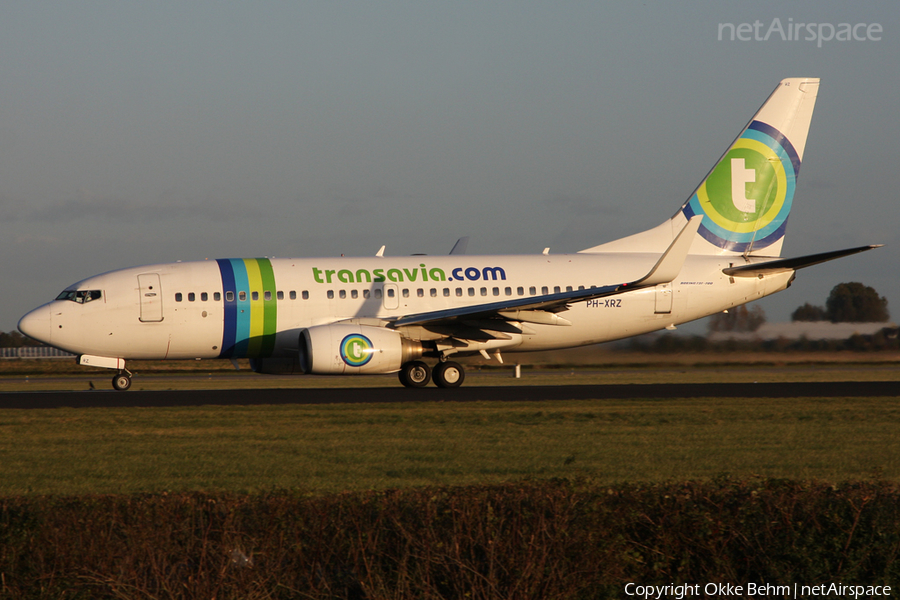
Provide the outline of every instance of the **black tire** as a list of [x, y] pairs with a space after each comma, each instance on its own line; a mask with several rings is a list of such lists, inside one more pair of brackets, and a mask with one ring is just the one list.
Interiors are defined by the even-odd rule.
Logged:
[[455, 388], [460, 386], [463, 382], [465, 378], [465, 372], [463, 367], [458, 363], [451, 361], [447, 361], [438, 364], [433, 371], [433, 378], [436, 385], [442, 388]]
[[401, 382], [405, 387], [420, 388], [427, 386], [431, 379], [432, 373], [430, 368], [426, 363], [419, 361], [411, 361], [402, 365], [398, 375]]
[[112, 384], [113, 388], [117, 390], [122, 391], [128, 390], [131, 386], [132, 382], [131, 378], [128, 374], [124, 373], [119, 373], [114, 376], [112, 380]]

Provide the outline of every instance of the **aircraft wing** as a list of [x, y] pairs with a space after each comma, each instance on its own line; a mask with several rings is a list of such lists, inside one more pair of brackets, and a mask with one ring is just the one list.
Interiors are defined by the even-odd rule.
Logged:
[[557, 314], [568, 309], [571, 304], [645, 288], [672, 281], [678, 276], [685, 261], [693, 239], [699, 227], [703, 216], [696, 216], [689, 221], [654, 266], [645, 276], [631, 282], [524, 298], [512, 298], [495, 302], [408, 315], [392, 321], [391, 326], [395, 328], [414, 325], [447, 325], [464, 320], [468, 321], [500, 317], [504, 319], [533, 323], [557, 325], [571, 325], [571, 323]]
[[773, 260], [768, 262], [754, 263], [726, 268], [722, 271], [727, 275], [739, 277], [756, 277], [760, 275], [796, 270], [854, 254], [881, 247], [881, 245], [868, 245], [852, 248], [794, 258]]

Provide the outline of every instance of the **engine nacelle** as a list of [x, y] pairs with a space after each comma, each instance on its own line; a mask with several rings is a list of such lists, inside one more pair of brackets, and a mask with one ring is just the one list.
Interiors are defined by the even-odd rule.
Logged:
[[316, 326], [302, 330], [299, 358], [300, 366], [304, 373], [319, 374], [379, 374], [397, 372], [404, 363], [421, 357], [424, 351], [421, 342], [404, 338], [394, 330], [362, 325], [342, 324]]

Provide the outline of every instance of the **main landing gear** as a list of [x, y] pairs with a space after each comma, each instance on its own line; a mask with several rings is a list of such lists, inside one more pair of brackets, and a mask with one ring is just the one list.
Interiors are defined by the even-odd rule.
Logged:
[[440, 361], [432, 371], [426, 363], [419, 361], [411, 361], [402, 365], [398, 374], [400, 382], [406, 387], [419, 388], [425, 387], [432, 379], [437, 386], [443, 388], [452, 388], [459, 387], [465, 379], [464, 369], [460, 364], [453, 361]]

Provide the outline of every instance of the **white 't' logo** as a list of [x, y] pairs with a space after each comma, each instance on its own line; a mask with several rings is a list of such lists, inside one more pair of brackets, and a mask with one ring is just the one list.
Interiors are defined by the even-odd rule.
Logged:
[[754, 169], [745, 169], [745, 162], [743, 158], [731, 158], [731, 177], [732, 201], [735, 207], [740, 211], [746, 213], [752, 213], [756, 212], [756, 200], [752, 199], [746, 197], [746, 184], [756, 182], [756, 173]]

